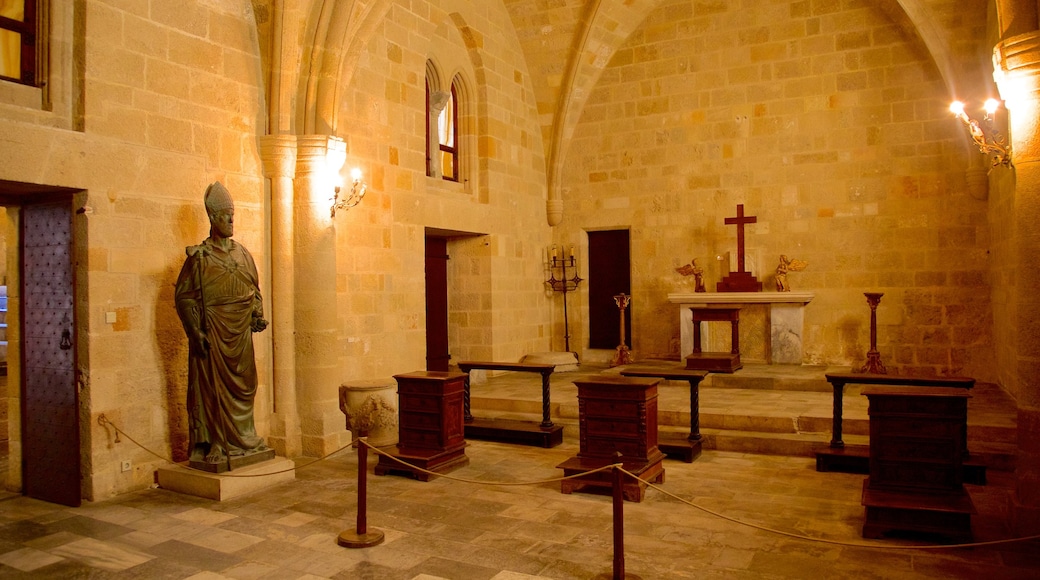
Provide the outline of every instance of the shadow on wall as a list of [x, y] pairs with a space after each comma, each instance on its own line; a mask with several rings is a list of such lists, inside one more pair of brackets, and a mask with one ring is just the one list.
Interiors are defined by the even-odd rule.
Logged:
[[868, 349], [860, 342], [864, 331], [864, 322], [860, 319], [849, 316], [844, 318], [836, 325], [838, 330], [839, 337], [838, 341], [840, 352], [847, 364], [855, 364], [863, 358]]

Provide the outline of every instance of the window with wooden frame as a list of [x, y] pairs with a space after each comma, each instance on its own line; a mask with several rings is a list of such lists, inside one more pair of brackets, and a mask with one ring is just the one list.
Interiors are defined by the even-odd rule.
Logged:
[[451, 86], [447, 101], [438, 118], [438, 138], [441, 175], [444, 180], [459, 181], [458, 160], [458, 104], [456, 87], [454, 81]]
[[37, 0], [0, 0], [0, 79], [38, 87], [38, 78], [37, 39], [38, 35]]

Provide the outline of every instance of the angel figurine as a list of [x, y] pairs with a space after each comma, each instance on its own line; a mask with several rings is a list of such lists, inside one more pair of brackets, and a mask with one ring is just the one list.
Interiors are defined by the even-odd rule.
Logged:
[[775, 276], [776, 288], [778, 292], [789, 292], [790, 288], [787, 282], [787, 273], [790, 271], [802, 271], [808, 266], [807, 262], [800, 260], [791, 260], [785, 255], [781, 255], [779, 264], [776, 269]]
[[700, 267], [696, 258], [694, 258], [691, 263], [674, 269], [683, 276], [693, 275], [695, 278], [695, 292], [706, 292], [703, 280], [703, 268]]

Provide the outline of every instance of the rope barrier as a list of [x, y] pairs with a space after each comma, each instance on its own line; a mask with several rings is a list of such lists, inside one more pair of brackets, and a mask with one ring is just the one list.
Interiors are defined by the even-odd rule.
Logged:
[[[110, 426], [117, 433], [116, 442], [120, 442], [118, 438], [120, 434], [145, 451], [161, 460], [180, 468], [201, 473], [213, 475], [213, 472], [192, 467], [175, 461], [171, 458], [158, 454], [134, 439], [128, 434], [113, 423], [102, 413], [98, 418], [98, 424], [106, 428]], [[262, 477], [297, 471], [327, 459], [350, 447], [354, 446], [359, 439], [355, 439], [350, 443], [335, 450], [321, 457], [304, 464], [287, 469], [257, 474], [237, 474], [228, 472], [220, 473], [221, 477], [237, 477], [241, 478]]]
[[797, 539], [840, 546], [862, 548], [876, 548], [890, 550], [929, 550], [980, 547], [1040, 539], [1040, 535], [1036, 535], [1009, 539], [970, 543], [920, 546], [894, 546], [886, 544], [880, 544], [857, 542], [851, 542], [807, 536], [739, 520], [696, 504], [664, 489], [660, 486], [643, 479], [621, 467], [620, 470], [625, 474], [645, 484], [649, 487], [694, 508], [724, 520], [770, 533]]
[[465, 483], [494, 486], [514, 486], [537, 485], [548, 483], [557, 483], [563, 481], [587, 476], [592, 474], [611, 469], [616, 466], [620, 466], [620, 464], [612, 464], [603, 466], [589, 471], [574, 475], [540, 480], [521, 482], [501, 482], [467, 479], [445, 473], [440, 473], [427, 470], [406, 462], [377, 448], [372, 446], [367, 441], [363, 441], [366, 446], [377, 454], [388, 458], [402, 465], [407, 467], [409, 471], [415, 471], [424, 473], [428, 475], [434, 476]]
[[[366, 437], [358, 437], [346, 445], [322, 457], [293, 468], [264, 474], [244, 474], [222, 473], [221, 477], [258, 477], [296, 471], [326, 460], [347, 448], [362, 445], [380, 455], [407, 467], [409, 471], [425, 473], [429, 475], [469, 484], [493, 486], [512, 486], [539, 485], [586, 477], [596, 473], [617, 468], [620, 472], [673, 499], [708, 514], [733, 523], [769, 533], [800, 540], [847, 547], [893, 550], [936, 550], [969, 548], [990, 546], [1029, 541], [1040, 539], [1040, 534], [1016, 538], [968, 543], [919, 546], [896, 546], [885, 544], [841, 541], [798, 534], [740, 520], [697, 504], [673, 493], [624, 469], [622, 463], [614, 463], [574, 475], [524, 482], [511, 482], [475, 480], [427, 470], [408, 463], [369, 444]], [[98, 418], [98, 423], [103, 427], [111, 427], [120, 434], [145, 451], [171, 464], [203, 473], [212, 473], [176, 463], [144, 446], [101, 414]]]

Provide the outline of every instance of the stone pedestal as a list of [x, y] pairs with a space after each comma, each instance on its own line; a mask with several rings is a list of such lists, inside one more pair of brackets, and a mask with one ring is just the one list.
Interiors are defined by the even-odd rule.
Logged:
[[183, 464], [176, 464], [160, 467], [157, 471], [157, 480], [160, 488], [185, 494], [220, 501], [227, 500], [295, 480], [295, 462], [283, 457], [276, 458], [221, 474], [210, 473], [191, 469]]
[[395, 445], [399, 442], [398, 423], [398, 408], [397, 385], [393, 378], [357, 380], [344, 382], [339, 389], [339, 408], [346, 416], [346, 426], [356, 437], [366, 431], [369, 444], [375, 447]]

